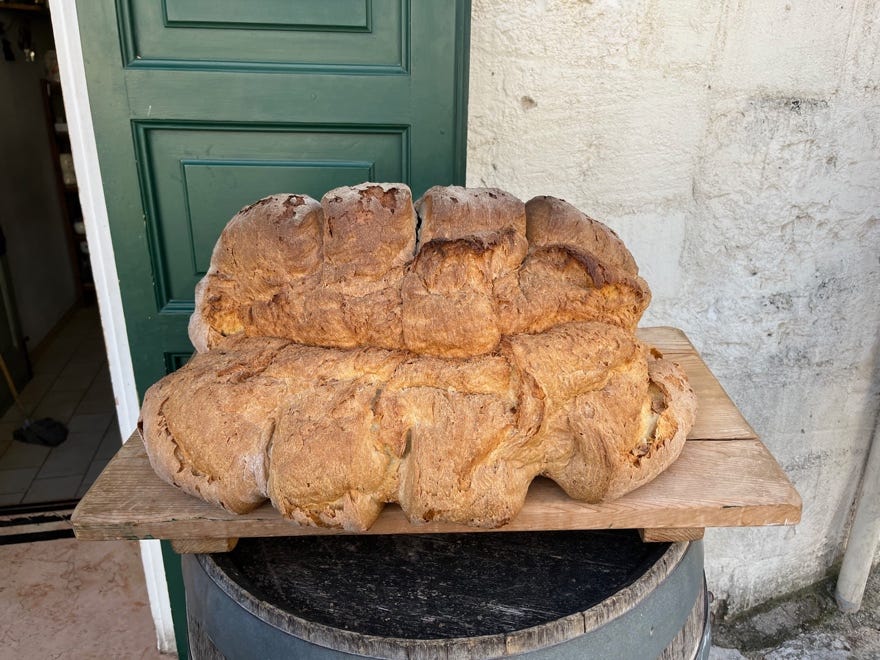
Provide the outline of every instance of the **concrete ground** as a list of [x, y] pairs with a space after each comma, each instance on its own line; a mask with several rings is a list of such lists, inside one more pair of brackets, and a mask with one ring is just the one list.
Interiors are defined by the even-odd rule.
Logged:
[[0, 564], [3, 576], [0, 582], [0, 659], [59, 658], [166, 658], [158, 653], [137, 543], [129, 541], [83, 542], [71, 538], [33, 543], [0, 546]]
[[838, 610], [833, 596], [836, 578], [832, 578], [713, 626], [713, 646], [709, 660], [803, 660], [859, 660], [880, 659], [880, 566], [871, 573], [860, 612], [845, 615]]

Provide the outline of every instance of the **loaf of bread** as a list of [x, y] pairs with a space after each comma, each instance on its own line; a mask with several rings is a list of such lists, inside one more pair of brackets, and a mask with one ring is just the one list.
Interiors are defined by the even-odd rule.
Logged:
[[275, 195], [246, 208], [232, 219], [217, 242], [208, 273], [196, 288], [196, 307], [190, 323], [190, 339], [200, 353], [230, 335], [282, 337], [301, 344], [340, 348], [370, 346], [444, 357], [468, 357], [496, 352], [502, 336], [540, 332], [563, 322], [594, 320], [633, 331], [650, 300], [650, 292], [627, 249], [612, 231], [561, 200], [540, 196], [526, 204], [501, 190], [433, 187], [413, 206], [409, 189], [401, 184], [366, 184], [327, 192], [321, 203], [300, 195]]
[[165, 481], [236, 513], [247, 512], [268, 499], [286, 517], [302, 524], [366, 530], [388, 502], [398, 502], [411, 522], [446, 521], [493, 528], [510, 521], [522, 507], [530, 482], [539, 474], [553, 479], [573, 498], [590, 502], [617, 497], [653, 479], [677, 457], [694, 420], [696, 399], [680, 369], [637, 340], [633, 331], [651, 296], [629, 251], [612, 231], [561, 200], [540, 196], [525, 204], [502, 190], [434, 187], [413, 205], [409, 189], [401, 184], [367, 184], [329, 191], [320, 203], [301, 195], [275, 195], [247, 207], [231, 220], [217, 242], [208, 273], [198, 286], [189, 334], [199, 353], [188, 364], [147, 390], [139, 423], [153, 468]]

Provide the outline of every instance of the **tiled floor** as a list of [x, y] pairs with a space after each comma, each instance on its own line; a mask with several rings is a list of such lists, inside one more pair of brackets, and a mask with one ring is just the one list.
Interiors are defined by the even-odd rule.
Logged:
[[32, 419], [49, 417], [66, 424], [70, 432], [65, 442], [54, 448], [28, 444], [13, 440], [12, 433], [23, 422], [23, 416], [14, 405], [0, 419], [0, 506], [68, 500], [82, 496], [121, 444], [121, 436], [116, 422], [114, 402], [97, 308], [93, 306], [79, 309], [36, 361], [32, 380], [22, 389], [21, 398]]

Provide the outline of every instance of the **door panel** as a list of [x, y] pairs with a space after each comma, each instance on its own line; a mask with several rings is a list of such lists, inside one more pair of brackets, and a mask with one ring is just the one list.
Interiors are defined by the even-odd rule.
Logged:
[[406, 126], [395, 129], [353, 128], [345, 131], [294, 125], [265, 128], [257, 125], [222, 126], [215, 123], [201, 126], [135, 122], [136, 146], [143, 173], [142, 189], [147, 205], [147, 229], [151, 239], [151, 266], [156, 279], [157, 305], [160, 312], [190, 314], [193, 308], [193, 288], [207, 270], [214, 243], [226, 223], [239, 209], [266, 195], [287, 191], [309, 194], [318, 199], [329, 189], [355, 181], [381, 180], [396, 181], [406, 179], [408, 143]]
[[318, 68], [325, 70], [361, 72], [370, 68], [388, 73], [405, 73], [408, 56], [408, 2], [403, 0], [316, 0], [293, 2], [289, 0], [262, 0], [258, 2], [242, 2], [238, 0], [167, 0], [160, 2], [123, 0], [119, 3], [125, 57], [128, 67], [183, 66], [201, 69], [234, 68], [257, 70], [306, 70]]
[[367, 31], [370, 26], [371, 3], [367, 0], [316, 0], [294, 3], [289, 0], [264, 0], [258, 6], [243, 4], [238, 0], [164, 0], [165, 26], [233, 27], [251, 26], [271, 29], [288, 28], [292, 29], [357, 30]]

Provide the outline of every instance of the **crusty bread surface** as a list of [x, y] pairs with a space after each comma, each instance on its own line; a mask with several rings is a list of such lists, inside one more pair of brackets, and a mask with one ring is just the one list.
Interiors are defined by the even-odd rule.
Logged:
[[695, 417], [696, 399], [681, 369], [638, 341], [633, 332], [651, 297], [632, 256], [614, 232], [561, 200], [541, 196], [524, 203], [502, 190], [434, 186], [416, 203], [404, 184], [366, 184], [329, 191], [319, 202], [303, 195], [273, 195], [243, 209], [227, 225], [215, 246], [209, 271], [198, 285], [189, 331], [197, 353], [187, 365], [153, 385], [145, 395], [140, 424], [150, 461], [159, 476], [187, 492], [240, 514], [268, 500], [285, 516], [301, 524], [366, 530], [388, 502], [398, 502], [411, 522], [444, 521], [495, 528], [511, 520], [523, 505], [530, 482], [539, 474], [555, 480], [572, 498], [592, 502], [618, 497], [654, 478], [678, 456]]

